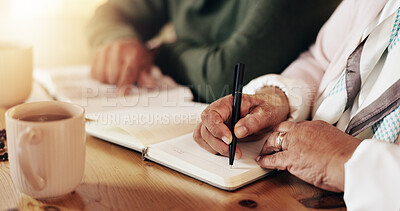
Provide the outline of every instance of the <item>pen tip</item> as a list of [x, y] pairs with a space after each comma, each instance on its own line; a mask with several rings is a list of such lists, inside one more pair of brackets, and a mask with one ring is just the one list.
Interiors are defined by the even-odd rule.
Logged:
[[234, 165], [230, 165], [231, 170], [232, 168], [232, 166]]

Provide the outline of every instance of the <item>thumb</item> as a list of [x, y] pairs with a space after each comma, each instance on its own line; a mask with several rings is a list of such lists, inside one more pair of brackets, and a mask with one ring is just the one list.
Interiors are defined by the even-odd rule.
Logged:
[[266, 112], [264, 107], [255, 107], [252, 111], [243, 118], [239, 120], [235, 126], [234, 131], [237, 138], [243, 138], [249, 135], [253, 134], [270, 126], [271, 126], [271, 121], [269, 121], [271, 115], [269, 114], [272, 112]]

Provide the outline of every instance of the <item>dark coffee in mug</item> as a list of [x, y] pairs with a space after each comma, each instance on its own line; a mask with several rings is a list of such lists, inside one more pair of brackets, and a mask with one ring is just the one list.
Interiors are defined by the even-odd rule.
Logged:
[[54, 121], [66, 119], [71, 117], [70, 115], [60, 114], [40, 114], [38, 115], [33, 115], [24, 117], [19, 120], [25, 121], [38, 122], [40, 122]]
[[9, 154], [9, 167], [11, 176], [15, 185], [20, 191], [37, 199], [53, 199], [71, 193], [82, 181], [85, 165], [85, 151], [86, 141], [84, 108], [74, 104], [56, 101], [40, 101], [42, 102], [23, 103], [9, 109], [6, 113], [7, 146]]

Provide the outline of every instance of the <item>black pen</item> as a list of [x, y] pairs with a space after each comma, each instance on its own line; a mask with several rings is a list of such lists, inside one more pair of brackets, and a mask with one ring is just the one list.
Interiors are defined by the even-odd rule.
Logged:
[[234, 133], [234, 127], [240, 118], [240, 111], [242, 95], [243, 82], [244, 70], [245, 65], [241, 63], [238, 63], [235, 67], [235, 71], [233, 87], [233, 94], [232, 92], [233, 97], [232, 116], [230, 129], [232, 134], [232, 141], [229, 145], [229, 165], [232, 167], [234, 161], [235, 153], [236, 149], [237, 139]]

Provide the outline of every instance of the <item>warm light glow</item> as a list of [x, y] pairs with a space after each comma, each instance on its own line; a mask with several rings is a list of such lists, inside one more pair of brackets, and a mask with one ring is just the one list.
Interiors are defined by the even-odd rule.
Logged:
[[87, 44], [87, 38], [85, 33], [85, 29], [89, 20], [93, 15], [96, 8], [107, 0], [0, 0], [0, 41], [14, 41], [26, 43], [33, 46], [34, 54], [34, 65], [41, 68], [72, 65], [90, 63], [89, 57], [90, 53]]
[[52, 15], [56, 15], [61, 10], [63, 1], [59, 0], [33, 0], [35, 1], [29, 0], [14, 0], [9, 3], [11, 3], [10, 8], [10, 14], [14, 17], [20, 18], [31, 17], [36, 17]]
[[73, 16], [88, 17], [92, 15], [95, 8], [100, 4], [105, 2], [107, 0], [9, 0], [9, 13], [13, 18], [48, 17]]

